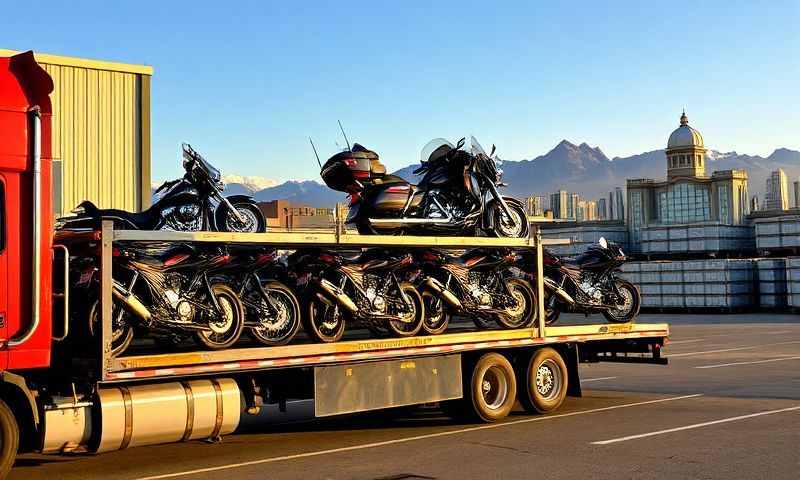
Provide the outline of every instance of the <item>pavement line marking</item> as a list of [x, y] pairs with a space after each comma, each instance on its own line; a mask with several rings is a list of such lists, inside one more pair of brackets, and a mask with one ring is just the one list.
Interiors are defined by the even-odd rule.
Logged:
[[680, 344], [687, 343], [693, 343], [700, 342], [705, 340], [705, 338], [696, 338], [698, 339], [678, 340], [669, 340], [668, 345]]
[[699, 397], [704, 394], [693, 394], [611, 406], [560, 414], [528, 418], [520, 420], [479, 426], [396, 439], [324, 450], [273, 457], [243, 462], [171, 473], [137, 478], [140, 480], [159, 480], [194, 475], [211, 472], [243, 467], [332, 454], [384, 446], [421, 440], [503, 427], [513, 425], [586, 414], [651, 404], [667, 402]]
[[785, 357], [768, 359], [764, 360], [752, 361], [735, 362], [722, 364], [708, 365], [692, 367], [698, 369], [706, 369], [733, 366], [746, 365], [767, 363], [783, 361], [800, 359], [800, 356], [794, 356], [790, 357]]
[[609, 380], [619, 378], [615, 376], [610, 376], [608, 377], [599, 377], [595, 378], [581, 379], [581, 383], [598, 381]]
[[719, 424], [731, 422], [756, 417], [792, 411], [800, 410], [800, 405], [792, 407], [759, 412], [751, 414], [726, 418], [718, 420], [700, 423], [679, 427], [667, 429], [646, 433], [616, 438], [607, 440], [591, 442], [594, 445], [606, 445], [631, 440], [681, 431], [699, 428]]
[[722, 349], [711, 350], [705, 351], [691, 352], [672, 354], [667, 355], [671, 358], [703, 354], [720, 353], [725, 352], [745, 350], [770, 346], [793, 344], [797, 344], [800, 343], [800, 339], [795, 341], [789, 341], [746, 346]]

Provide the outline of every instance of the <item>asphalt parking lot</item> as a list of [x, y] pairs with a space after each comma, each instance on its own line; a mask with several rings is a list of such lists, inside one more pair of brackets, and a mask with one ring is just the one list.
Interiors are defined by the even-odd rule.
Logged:
[[516, 413], [500, 424], [461, 424], [441, 415], [435, 408], [424, 408], [401, 415], [366, 414], [271, 428], [227, 437], [219, 444], [197, 442], [138, 448], [96, 456], [79, 454], [64, 456], [25, 455], [19, 458], [9, 478], [16, 479], [236, 479], [364, 479], [569, 478], [742, 478], [797, 479], [800, 468], [800, 316], [751, 314], [743, 315], [643, 315], [638, 322], [667, 322], [671, 323], [670, 365], [593, 364], [581, 366], [584, 398], [569, 398], [559, 412], [543, 417]]

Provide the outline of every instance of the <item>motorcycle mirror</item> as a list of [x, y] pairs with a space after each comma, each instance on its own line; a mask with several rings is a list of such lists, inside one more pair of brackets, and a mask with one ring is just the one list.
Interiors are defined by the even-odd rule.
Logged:
[[465, 144], [465, 137], [462, 137], [457, 143], [455, 150], [460, 150]]
[[607, 249], [608, 248], [608, 244], [607, 240], [603, 237], [600, 237], [599, 241], [598, 239], [598, 243], [603, 249]]
[[496, 149], [496, 145], [493, 144], [491, 150], [491, 152], [489, 156], [492, 157], [494, 156]]

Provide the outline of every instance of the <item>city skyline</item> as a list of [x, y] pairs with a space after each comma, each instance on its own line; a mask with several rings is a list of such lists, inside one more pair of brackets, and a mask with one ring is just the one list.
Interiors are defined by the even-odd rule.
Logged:
[[[300, 13], [280, 3], [244, 3], [241, 9], [173, 2], [144, 2], [128, 6], [95, 1], [76, 5], [9, 3], [5, 12], [8, 18], [30, 18], [32, 22], [9, 22], [0, 34], [0, 47], [153, 65], [153, 179], [164, 180], [179, 175], [179, 144], [189, 140], [224, 173], [265, 177], [276, 181], [317, 179], [318, 168], [307, 139], [313, 136], [324, 157], [344, 143], [335, 121], [342, 120], [349, 137], [379, 151], [390, 171], [418, 161], [420, 148], [433, 137], [456, 139], [471, 133], [487, 144], [496, 144], [503, 159], [526, 159], [566, 137], [601, 146], [612, 158], [655, 149], [663, 143], [661, 133], [672, 127], [674, 111], [685, 106], [719, 150], [766, 155], [779, 146], [800, 150], [800, 119], [789, 106], [800, 104], [800, 92], [796, 87], [800, 64], [795, 60], [800, 40], [794, 27], [800, 19], [797, 2], [772, 2], [769, 9], [750, 3], [706, 2], [693, 6], [691, 16], [671, 5], [607, 4], [584, 3], [567, 10], [554, 5], [520, 3], [486, 8], [462, 8], [460, 3], [441, 2], [419, 7], [355, 4], [343, 11], [341, 4], [321, 5]], [[360, 28], [329, 34], [330, 26], [345, 19]], [[73, 26], [68, 29], [44, 28], [55, 21]], [[362, 75], [346, 75], [355, 64]], [[97, 42], [97, 38], [134, 40]], [[441, 18], [451, 19], [443, 29]]]

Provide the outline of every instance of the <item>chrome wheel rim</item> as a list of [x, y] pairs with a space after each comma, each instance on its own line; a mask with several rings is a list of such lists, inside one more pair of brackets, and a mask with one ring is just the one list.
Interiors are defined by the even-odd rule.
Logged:
[[536, 390], [539, 395], [546, 400], [551, 400], [557, 397], [561, 389], [562, 380], [561, 375], [561, 371], [555, 361], [551, 359], [547, 359], [541, 363], [537, 369], [535, 381]]
[[[276, 314], [272, 317], [262, 316], [259, 323], [260, 326], [255, 329], [260, 336], [274, 340], [279, 340], [286, 336], [291, 331], [291, 327], [293, 322], [290, 314], [292, 302], [288, 295], [284, 292], [275, 290], [268, 290], [266, 294], [270, 296], [273, 305], [277, 310]], [[267, 310], [266, 301], [261, 297], [261, 308], [265, 311]]]
[[497, 208], [501, 208], [499, 218], [500, 221], [498, 227], [503, 236], [515, 238], [521, 235], [523, 228], [523, 221], [519, 214], [515, 209], [509, 208], [511, 216], [505, 214], [501, 207]]
[[226, 224], [227, 230], [231, 232], [250, 233], [256, 233], [258, 224], [258, 219], [254, 211], [248, 208], [235, 207], [237, 212], [245, 220], [242, 223], [234, 214], [229, 214], [226, 219]]
[[220, 315], [216, 317], [211, 321], [209, 322], [209, 326], [213, 333], [221, 336], [227, 333], [231, 328], [233, 324], [234, 315], [234, 308], [232, 302], [227, 297], [218, 297], [217, 299], [220, 309]]
[[508, 316], [515, 320], [519, 319], [524, 314], [527, 307], [527, 304], [525, 296], [518, 287], [512, 287], [511, 295], [515, 301], [515, 305], [512, 307], [508, 307], [505, 311]]
[[624, 302], [612, 311], [616, 318], [620, 318], [624, 317], [629, 314], [633, 306], [633, 294], [628, 287], [623, 287], [619, 289]]
[[505, 403], [507, 399], [509, 387], [508, 380], [503, 370], [497, 366], [491, 366], [485, 372], [481, 381], [481, 392], [483, 400], [488, 408], [494, 410], [501, 408]]

